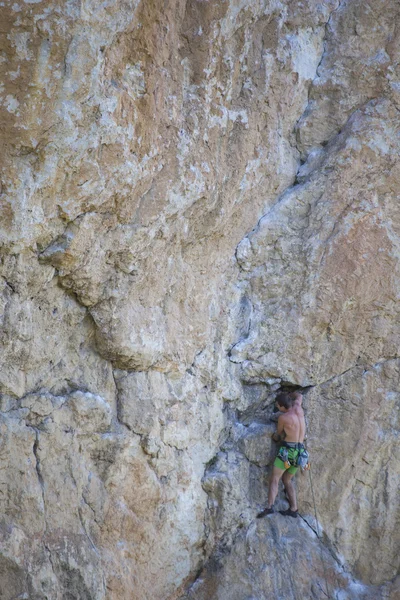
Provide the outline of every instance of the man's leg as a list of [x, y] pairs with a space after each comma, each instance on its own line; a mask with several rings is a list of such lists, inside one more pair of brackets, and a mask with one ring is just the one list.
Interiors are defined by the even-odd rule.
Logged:
[[297, 511], [298, 507], [297, 506], [297, 502], [295, 490], [294, 486], [292, 482], [292, 478], [294, 477], [294, 473], [290, 473], [288, 469], [283, 475], [282, 479], [289, 501], [291, 511]]
[[272, 507], [275, 501], [278, 491], [279, 482], [283, 475], [284, 475], [285, 471], [275, 466], [274, 466], [272, 471], [271, 476], [268, 494], [268, 508]]
[[271, 475], [269, 487], [268, 498], [268, 504], [266, 508], [256, 516], [260, 518], [273, 513], [274, 512], [273, 507], [274, 502], [278, 493], [278, 489], [279, 481], [284, 473], [284, 470], [274, 466]]

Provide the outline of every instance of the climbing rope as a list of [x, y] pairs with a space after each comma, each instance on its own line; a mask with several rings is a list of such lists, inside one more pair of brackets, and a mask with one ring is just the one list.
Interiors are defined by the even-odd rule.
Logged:
[[[316, 525], [316, 532], [319, 543], [321, 559], [322, 563], [326, 589], [326, 595], [328, 599], [335, 600], [330, 593], [328, 582], [327, 571], [326, 564], [323, 556], [322, 545], [323, 544], [321, 535], [320, 534], [318, 517], [315, 498], [310, 465], [309, 464], [308, 469], [312, 498], [314, 510]], [[308, 430], [308, 424], [305, 411], [304, 409], [304, 416], [306, 427], [307, 432]], [[336, 599], [337, 600], [337, 595], [335, 595]]]
[[320, 551], [321, 557], [321, 561], [323, 566], [324, 580], [325, 578], [326, 594], [328, 599], [333, 598], [330, 594], [327, 576], [327, 572], [326, 565], [323, 555], [322, 546], [322, 539], [320, 535], [318, 518], [313, 485], [312, 480], [311, 472], [311, 468], [308, 469], [309, 474], [311, 490], [315, 516], [316, 524], [316, 531], [319, 542]]

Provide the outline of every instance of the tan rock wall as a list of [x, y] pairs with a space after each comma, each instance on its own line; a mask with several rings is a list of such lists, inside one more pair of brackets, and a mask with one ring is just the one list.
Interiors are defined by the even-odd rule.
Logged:
[[[356, 2], [343, 2], [329, 21], [324, 53], [310, 92], [308, 105], [297, 125], [297, 142], [305, 161], [299, 168], [296, 184], [287, 190], [238, 246], [236, 254], [240, 270], [241, 305], [247, 305], [247, 329], [231, 347], [230, 359], [239, 365], [247, 404], [239, 404], [239, 421], [233, 413], [234, 431], [216, 464], [209, 470], [206, 482], [208, 492], [215, 501], [210, 517], [220, 523], [229, 521], [231, 538], [216, 526], [217, 560], [208, 564], [186, 597], [196, 598], [228, 597], [233, 588], [238, 597], [314, 597], [367, 598], [396, 597], [398, 582], [398, 518], [399, 460], [397, 447], [399, 399], [397, 391], [399, 382], [398, 277], [397, 195], [392, 181], [398, 169], [399, 112], [393, 77], [397, 67], [395, 56], [398, 14], [398, 3], [367, 5]], [[241, 464], [245, 455], [256, 468], [264, 465], [259, 452], [266, 449], [264, 460], [271, 464], [273, 452], [268, 443], [271, 391], [279, 385], [307, 387], [306, 404], [315, 498], [324, 545], [331, 549], [331, 557], [326, 559], [330, 592], [318, 577], [322, 561], [315, 556], [309, 558], [314, 575], [305, 582], [302, 578], [301, 557], [296, 557], [296, 581], [269, 580], [254, 570], [250, 544], [258, 543], [258, 527], [253, 519], [260, 502], [259, 489], [254, 498], [242, 498], [238, 511], [232, 511], [231, 498], [241, 498], [240, 489], [257, 489], [252, 480], [249, 487]], [[300, 477], [298, 483], [302, 516], [317, 531], [310, 480]], [[238, 452], [230, 483], [225, 482], [223, 495], [219, 486], [233, 447]], [[288, 536], [293, 549], [302, 535], [299, 528]], [[282, 518], [278, 515], [270, 527], [282, 533]], [[357, 584], [347, 579], [350, 573], [360, 580]], [[234, 537], [238, 527], [245, 527], [245, 532]], [[233, 551], [224, 553], [226, 543]], [[240, 522], [239, 513], [248, 518]]]
[[[281, 385], [315, 386], [307, 398], [316, 476], [330, 489], [337, 469], [326, 466], [317, 444], [341, 423], [344, 428], [341, 477], [328, 499], [318, 486], [317, 497], [333, 588], [345, 589], [353, 575], [373, 587], [395, 578], [398, 539], [390, 533], [396, 518], [396, 458], [386, 466], [388, 456], [396, 453], [394, 416], [398, 347], [398, 99], [397, 70], [398, 4], [389, 0], [372, 5], [351, 1], [215, 0], [16, 2], [1, 7], [0, 58], [0, 127], [2, 142], [0, 169], [0, 296], [1, 522], [0, 588], [4, 598], [63, 599], [171, 600], [183, 594], [205, 564], [205, 574], [224, 547], [226, 580], [199, 580], [189, 594], [223, 599], [228, 589], [239, 598], [277, 594], [286, 577], [270, 540], [294, 539], [293, 560], [303, 560], [297, 549], [304, 531], [283, 524], [254, 527], [253, 517], [266, 495], [266, 466], [274, 453], [268, 438], [273, 428], [264, 411]], [[235, 564], [257, 554], [254, 587], [235, 582]], [[347, 457], [348, 445], [357, 441], [356, 460], [370, 460], [371, 470], [361, 481]], [[391, 542], [377, 542], [378, 567], [364, 545], [383, 531]], [[323, 581], [319, 570], [315, 580], [303, 580], [303, 593], [317, 596]], [[342, 384], [359, 409], [349, 413], [337, 390]], [[319, 550], [311, 531], [303, 539], [313, 563]], [[302, 506], [310, 513], [308, 488], [301, 489]], [[391, 588], [366, 587], [366, 595]], [[247, 547], [237, 529], [252, 538]], [[259, 575], [267, 561], [268, 578]], [[361, 509], [348, 506], [353, 497]]]

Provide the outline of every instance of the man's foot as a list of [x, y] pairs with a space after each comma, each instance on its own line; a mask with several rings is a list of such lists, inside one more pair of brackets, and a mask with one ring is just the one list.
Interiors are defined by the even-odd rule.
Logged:
[[289, 516], [295, 518], [297, 518], [298, 514], [298, 510], [297, 509], [294, 511], [289, 508], [288, 509], [283, 511], [284, 510], [278, 511], [284, 516]]
[[272, 514], [275, 512], [273, 507], [269, 508], [267, 507], [257, 515], [257, 518], [261, 518], [268, 515]]

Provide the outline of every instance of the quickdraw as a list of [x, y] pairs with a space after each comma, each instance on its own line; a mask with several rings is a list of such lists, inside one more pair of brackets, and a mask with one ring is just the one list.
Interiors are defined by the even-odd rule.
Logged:
[[308, 451], [304, 448], [302, 449], [301, 449], [297, 458], [297, 462], [296, 466], [300, 467], [303, 470], [308, 470], [309, 466], [309, 455]]

